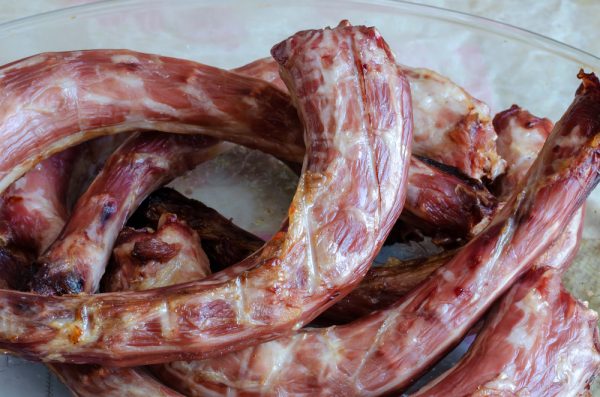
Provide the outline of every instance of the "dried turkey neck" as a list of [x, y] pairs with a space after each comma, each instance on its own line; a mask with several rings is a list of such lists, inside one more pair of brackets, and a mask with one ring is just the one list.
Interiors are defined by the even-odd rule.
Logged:
[[[261, 250], [241, 263], [200, 281], [150, 291], [101, 294], [90, 296], [48, 297], [0, 290], [0, 346], [31, 359], [128, 366], [218, 355], [277, 337], [310, 321], [353, 288], [365, 274], [403, 207], [412, 134], [410, 97], [408, 84], [382, 37], [374, 28], [343, 26], [339, 28], [301, 32], [294, 42], [281, 43], [273, 50], [289, 78], [288, 84], [305, 125], [307, 141], [306, 161], [297, 192], [292, 202], [288, 223]], [[319, 65], [323, 56], [332, 60], [328, 65]], [[323, 76], [319, 85], [313, 85], [315, 75]], [[168, 321], [160, 314], [167, 310]]]
[[[194, 199], [187, 198], [175, 190], [168, 188], [161, 188], [151, 195], [143, 202], [130, 221], [136, 228], [148, 226], [155, 228], [161, 216], [171, 213], [176, 215], [199, 234], [202, 246], [208, 257], [213, 270], [227, 267], [244, 259], [263, 245], [264, 241], [234, 224], [215, 210]], [[449, 251], [437, 256], [406, 261], [390, 258], [385, 266], [372, 266], [358, 286], [348, 295], [320, 315], [317, 320], [320, 323], [345, 323], [390, 305], [422, 282], [436, 269], [444, 264], [454, 255], [455, 251]], [[220, 262], [218, 266], [214, 266], [215, 261]]]
[[[414, 142], [421, 142], [423, 157], [413, 155], [409, 169], [408, 192], [402, 217], [407, 223], [439, 241], [449, 240], [454, 244], [469, 241], [477, 228], [482, 229], [496, 210], [497, 200], [479, 181], [468, 176], [479, 178], [485, 174], [482, 164], [494, 162], [493, 176], [500, 174], [504, 165], [495, 152], [495, 134], [491, 126], [488, 107], [472, 97], [462, 89], [444, 77], [428, 71], [404, 67], [415, 92], [412, 97], [414, 120]], [[247, 76], [262, 79], [287, 92], [284, 84], [280, 77], [277, 63], [271, 58], [264, 58], [234, 70]], [[391, 232], [391, 242], [397, 242], [400, 225]], [[465, 140], [478, 142], [472, 149], [465, 149]], [[485, 161], [464, 160], [470, 155], [488, 159]], [[450, 161], [449, 156], [460, 159], [460, 163]], [[457, 135], [470, 137], [462, 139], [455, 139]], [[429, 112], [426, 116], [415, 112]], [[430, 120], [436, 120], [435, 125], [430, 125]], [[444, 137], [449, 133], [454, 137]], [[479, 118], [487, 120], [480, 123]], [[441, 165], [440, 161], [449, 161]], [[428, 147], [430, 141], [435, 143]]]
[[600, 158], [600, 84], [595, 76], [581, 73], [582, 83], [571, 106], [557, 125], [528, 174], [525, 182], [513, 194], [509, 202], [486, 229], [422, 284], [391, 307], [345, 326], [303, 330], [294, 335], [259, 345], [215, 359], [166, 365], [173, 370], [160, 376], [185, 392], [201, 390], [204, 395], [270, 395], [293, 394], [351, 395], [374, 396], [401, 390], [406, 387], [457, 342], [503, 292], [541, 255], [572, 219], [573, 214], [597, 184]]
[[165, 214], [170, 213], [174, 214], [197, 232], [201, 239], [202, 248], [208, 257], [213, 271], [222, 270], [239, 262], [259, 249], [264, 245], [264, 241], [258, 237], [237, 226], [230, 220], [224, 217], [217, 211], [196, 200], [188, 198], [170, 188], [161, 188], [152, 194], [143, 202], [130, 219], [129, 224], [138, 228], [149, 226], [153, 228], [157, 227], [160, 217]]
[[[280, 87], [282, 82], [273, 77], [277, 71], [271, 64], [261, 67], [260, 62], [237, 69], [237, 74], [188, 61], [121, 50], [93, 50], [73, 52], [40, 54], [0, 68], [0, 87], [7, 97], [0, 115], [0, 130], [5, 148], [0, 157], [0, 190], [41, 159], [65, 148], [97, 136], [132, 131], [140, 128], [179, 133], [203, 133], [265, 151], [285, 160], [300, 162], [304, 151], [301, 126], [287, 94], [257, 78], [270, 80]], [[428, 103], [440, 102], [429, 96], [439, 94], [443, 103], [452, 99], [452, 109], [462, 109], [456, 117], [446, 117], [450, 112], [442, 106], [431, 107], [429, 117], [415, 117], [419, 120], [439, 119], [440, 127], [434, 131], [427, 126], [416, 128], [431, 136], [440, 137], [449, 131], [464, 138], [436, 145], [428, 154], [441, 149], [437, 160], [446, 160], [440, 155], [452, 152], [471, 153], [454, 157], [462, 159], [483, 154], [489, 161], [475, 161], [462, 171], [477, 178], [488, 172], [475, 166], [486, 167], [494, 156], [495, 137], [484, 132], [490, 130], [478, 121], [484, 107], [447, 79], [411, 70], [411, 75], [420, 76], [414, 83], [436, 81], [435, 87], [441, 91], [418, 89], [428, 94], [419, 99]], [[461, 217], [443, 217], [444, 211], [432, 206], [432, 219], [441, 218], [452, 221], [447, 228], [456, 232], [467, 230], [488, 211], [485, 192], [475, 191], [465, 195], [458, 194], [442, 204], [453, 204]], [[419, 214], [430, 207], [426, 200], [408, 204]], [[421, 183], [434, 191], [436, 186], [423, 175]], [[469, 208], [480, 205], [475, 211], [458, 210], [455, 202]], [[495, 168], [489, 179], [499, 173], [500, 165]], [[459, 228], [452, 227], [459, 219], [464, 221]], [[466, 142], [465, 136], [480, 143]], [[465, 113], [467, 109], [476, 110], [476, 114]], [[416, 108], [424, 108], [425, 104], [416, 104]]]
[[40, 54], [0, 67], [0, 89], [3, 105], [0, 111], [0, 133], [2, 137], [0, 160], [0, 192], [41, 160], [78, 143], [100, 136], [143, 129], [186, 134], [204, 134], [231, 141], [281, 156], [285, 160], [301, 161], [303, 153], [302, 131], [294, 108], [286, 95], [268, 83], [190, 61], [124, 50], [91, 50]]

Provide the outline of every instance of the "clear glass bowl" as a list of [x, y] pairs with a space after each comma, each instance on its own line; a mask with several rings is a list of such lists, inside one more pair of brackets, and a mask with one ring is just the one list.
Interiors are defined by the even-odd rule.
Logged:
[[[41, 52], [101, 48], [123, 48], [191, 59], [226, 68], [237, 66], [268, 55], [272, 45], [299, 30], [337, 24], [343, 18], [355, 24], [376, 25], [395, 52], [399, 61], [407, 65], [428, 67], [448, 76], [487, 103], [496, 112], [516, 103], [536, 114], [556, 120], [571, 101], [577, 84], [576, 74], [580, 68], [600, 73], [600, 58], [536, 34], [493, 21], [443, 9], [400, 2], [377, 0], [368, 1], [312, 0], [297, 2], [246, 0], [132, 0], [100, 2], [31, 17], [0, 25], [0, 64]], [[250, 229], [266, 232], [283, 218], [292, 189], [286, 185], [279, 189], [274, 202], [265, 203], [261, 193], [273, 188], [267, 175], [256, 166], [239, 176], [255, 180], [236, 187], [236, 197], [246, 197], [246, 201], [223, 208], [223, 198], [232, 187], [210, 181], [210, 173], [235, 171], [234, 165], [221, 164], [195, 173], [210, 184], [195, 194]], [[69, 394], [38, 364], [30, 364], [6, 356], [0, 362], [0, 395], [60, 396]], [[568, 283], [577, 294], [597, 308], [594, 261], [584, 260], [571, 271]], [[600, 195], [597, 190], [588, 203], [588, 216], [585, 233], [587, 248], [599, 252], [597, 223]], [[243, 219], [241, 215], [256, 212], [261, 205], [261, 219]], [[589, 283], [580, 283], [576, 274], [588, 274]], [[249, 156], [267, 164], [268, 160]], [[212, 187], [220, 194], [208, 193]]]

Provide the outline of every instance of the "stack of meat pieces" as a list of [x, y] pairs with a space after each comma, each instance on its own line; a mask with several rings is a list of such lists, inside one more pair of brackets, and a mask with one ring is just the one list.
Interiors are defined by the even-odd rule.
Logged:
[[[596, 314], [562, 288], [560, 279], [577, 252], [582, 226], [584, 202], [600, 177], [600, 83], [595, 75], [582, 72], [574, 101], [556, 125], [515, 106], [492, 117], [487, 106], [435, 71], [401, 66], [377, 29], [342, 22], [338, 27], [298, 32], [272, 48], [272, 57], [229, 71], [182, 60], [121, 50], [100, 50], [41, 54], [0, 67], [0, 188], [2, 192], [0, 229], [0, 348], [26, 358], [46, 362], [77, 396], [318, 396], [375, 396], [403, 392], [470, 332], [478, 334], [469, 351], [453, 368], [413, 394], [417, 396], [583, 396], [600, 366]], [[214, 210], [161, 185], [229, 149], [235, 143], [272, 154], [300, 173], [297, 189], [282, 227], [266, 242], [234, 225]], [[72, 208], [66, 204], [73, 164], [91, 159], [89, 151], [108, 142], [99, 137], [119, 133], [125, 137]], [[426, 238], [445, 248], [443, 254], [409, 261], [391, 259], [383, 266], [371, 266], [384, 242], [416, 238]]]

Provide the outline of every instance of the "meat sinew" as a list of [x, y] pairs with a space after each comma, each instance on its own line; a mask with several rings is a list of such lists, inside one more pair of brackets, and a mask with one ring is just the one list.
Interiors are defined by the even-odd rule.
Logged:
[[307, 139], [306, 160], [298, 189], [290, 208], [289, 220], [264, 248], [241, 263], [204, 280], [145, 292], [124, 292], [90, 296], [46, 297], [9, 291], [0, 291], [0, 346], [29, 358], [45, 360], [127, 366], [218, 355], [279, 336], [308, 322], [349, 291], [364, 275], [401, 210], [404, 200], [412, 134], [410, 94], [407, 82], [382, 37], [374, 28], [342, 26], [334, 29], [301, 32], [274, 48], [274, 54], [281, 64], [305, 127]]

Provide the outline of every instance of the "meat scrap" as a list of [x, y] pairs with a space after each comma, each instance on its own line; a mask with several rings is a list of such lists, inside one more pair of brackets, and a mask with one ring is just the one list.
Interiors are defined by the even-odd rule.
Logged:
[[552, 130], [553, 124], [549, 119], [537, 117], [516, 105], [512, 105], [509, 109], [503, 111], [494, 116], [493, 124], [498, 136], [498, 152], [507, 163], [506, 174], [499, 178], [499, 195], [503, 198], [507, 198], [525, 176], [540, 149]]
[[201, 239], [201, 245], [209, 260], [213, 272], [224, 269], [239, 262], [261, 248], [265, 242], [258, 237], [237, 226], [231, 221], [215, 210], [196, 200], [188, 198], [170, 188], [161, 188], [149, 196], [138, 208], [131, 218], [129, 223], [138, 228], [149, 226], [153, 228], [157, 227], [162, 216], [166, 214], [175, 214], [179, 220], [183, 221], [197, 233]]
[[[303, 32], [274, 48], [274, 53], [289, 79], [288, 84], [306, 128], [307, 156], [297, 193], [292, 203], [288, 223], [262, 249], [241, 263], [200, 281], [150, 291], [110, 293], [91, 296], [46, 297], [0, 290], [0, 346], [31, 359], [126, 366], [214, 356], [277, 337], [310, 321], [356, 285], [364, 275], [403, 206], [412, 133], [408, 84], [382, 37], [374, 28], [341, 26], [334, 29]], [[332, 61], [325, 66], [316, 61], [324, 58]], [[161, 315], [165, 310], [169, 313], [167, 322]], [[28, 316], [18, 315], [25, 306]]]
[[160, 217], [157, 231], [127, 229], [122, 230], [113, 251], [114, 259], [116, 263], [115, 269], [104, 278], [104, 291], [140, 291], [202, 279], [210, 273], [209, 260], [200, 245], [200, 238], [197, 233], [173, 214], [165, 213]]

